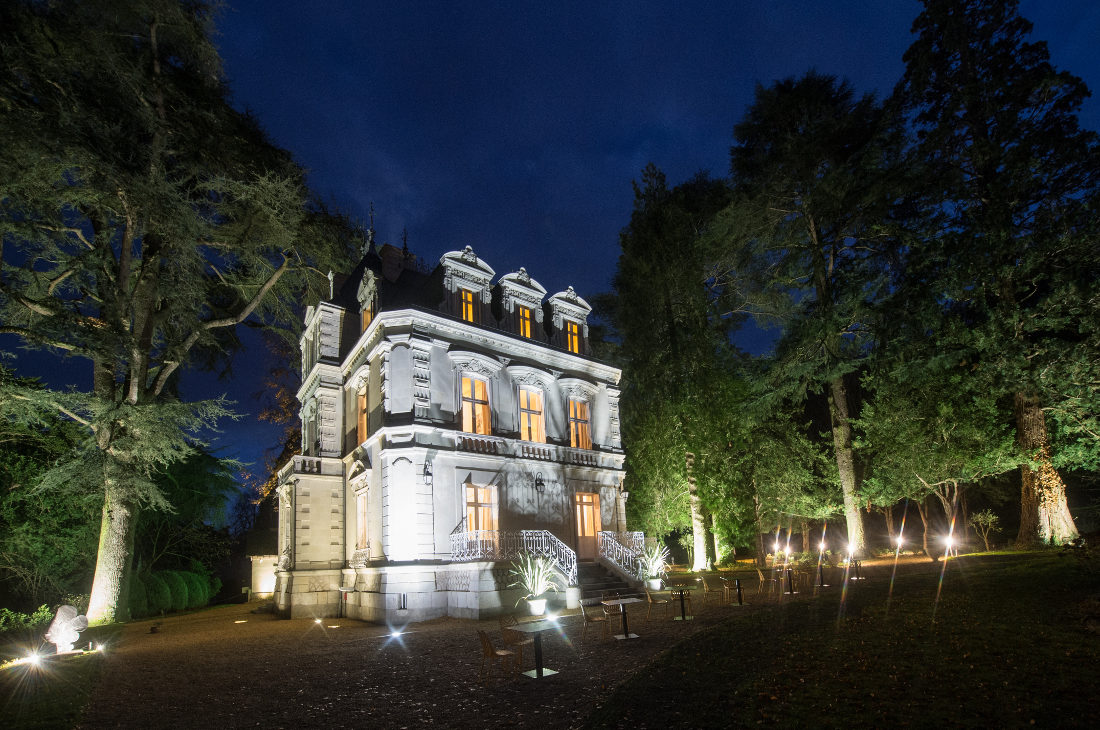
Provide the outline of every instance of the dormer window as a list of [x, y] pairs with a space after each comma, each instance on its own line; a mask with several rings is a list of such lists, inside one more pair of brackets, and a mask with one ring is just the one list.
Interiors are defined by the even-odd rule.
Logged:
[[474, 292], [467, 289], [459, 289], [460, 299], [460, 307], [461, 317], [465, 322], [477, 323], [475, 300], [475, 296]]
[[373, 303], [364, 306], [361, 312], [361, 332], [365, 332], [373, 319], [374, 313]]
[[579, 323], [569, 320], [565, 320], [566, 349], [574, 353], [580, 354], [581, 350], [581, 335]]
[[516, 305], [517, 312], [518, 334], [526, 338], [532, 338], [532, 313], [530, 308]]

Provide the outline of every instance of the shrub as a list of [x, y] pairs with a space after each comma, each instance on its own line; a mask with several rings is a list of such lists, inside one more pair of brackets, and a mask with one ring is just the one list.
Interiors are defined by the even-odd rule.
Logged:
[[174, 611], [182, 611], [187, 609], [189, 601], [187, 584], [184, 578], [177, 571], [161, 571], [160, 574], [167, 584], [171, 593], [171, 603], [170, 608]]
[[199, 608], [207, 604], [209, 599], [209, 589], [206, 577], [190, 571], [180, 571], [180, 575], [186, 583], [188, 592], [188, 609], [194, 609]]
[[160, 614], [170, 610], [172, 606], [172, 599], [170, 587], [160, 573], [150, 573], [142, 575], [142, 580], [147, 597], [148, 609], [150, 615]]
[[53, 611], [46, 605], [42, 605], [31, 614], [26, 614], [0, 607], [0, 633], [24, 629], [31, 629], [40, 627], [45, 628], [53, 620]]
[[139, 575], [134, 575], [131, 580], [129, 595], [129, 605], [130, 613], [132, 618], [141, 618], [149, 615], [149, 608], [147, 592], [144, 584]]

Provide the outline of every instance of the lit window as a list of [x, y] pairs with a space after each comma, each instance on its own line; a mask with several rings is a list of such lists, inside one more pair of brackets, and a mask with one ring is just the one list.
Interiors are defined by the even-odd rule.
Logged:
[[519, 392], [520, 400], [519, 412], [520, 418], [520, 438], [523, 440], [544, 443], [546, 442], [543, 413], [543, 396], [540, 390], [521, 387]]
[[488, 435], [491, 433], [490, 411], [487, 385], [486, 381], [470, 377], [462, 377], [462, 430], [469, 433]]
[[466, 483], [466, 531], [496, 530], [495, 497], [495, 488], [475, 485]]
[[365, 388], [357, 393], [357, 441], [360, 445], [365, 442], [367, 438], [367, 396]]
[[356, 550], [367, 549], [367, 495], [365, 491], [356, 496], [357, 529], [356, 536]]
[[575, 448], [588, 449], [592, 448], [589, 426], [589, 417], [588, 402], [570, 399], [568, 416], [571, 446]]
[[532, 338], [531, 309], [521, 306], [517, 307], [518, 319], [518, 329], [521, 336], [528, 338]]
[[477, 323], [476, 314], [474, 292], [466, 289], [459, 289], [460, 294], [461, 316], [464, 321]]
[[566, 340], [566, 348], [571, 352], [580, 354], [580, 328], [578, 323], [566, 320], [565, 324]]
[[361, 332], [365, 332], [374, 317], [373, 305], [368, 305], [363, 308], [361, 312]]

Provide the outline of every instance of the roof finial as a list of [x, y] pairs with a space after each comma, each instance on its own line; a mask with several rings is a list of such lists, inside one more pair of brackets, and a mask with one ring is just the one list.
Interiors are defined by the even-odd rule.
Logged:
[[372, 201], [370, 205], [369, 216], [369, 226], [367, 232], [367, 238], [365, 248], [362, 254], [366, 255], [374, 250], [374, 240], [375, 236], [374, 219], [374, 206]]
[[330, 293], [329, 300], [331, 301], [334, 297], [334, 272], [330, 269], [327, 276], [329, 283]]
[[408, 237], [407, 228], [408, 227], [404, 227], [402, 235], [403, 247], [403, 253], [405, 257], [408, 257], [409, 253], [407, 242]]

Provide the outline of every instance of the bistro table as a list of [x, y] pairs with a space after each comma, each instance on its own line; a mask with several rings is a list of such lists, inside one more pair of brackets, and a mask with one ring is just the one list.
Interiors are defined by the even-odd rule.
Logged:
[[623, 634], [615, 635], [615, 638], [621, 640], [640, 638], [637, 634], [629, 633], [626, 606], [628, 604], [641, 602], [641, 599], [634, 597], [623, 598], [611, 599], [601, 601], [601, 604], [607, 606], [619, 606], [622, 623]]
[[545, 619], [540, 620], [517, 624], [508, 628], [514, 631], [533, 635], [535, 669], [522, 672], [526, 676], [534, 678], [540, 678], [558, 673], [556, 670], [545, 668], [542, 661], [542, 653], [541, 632], [561, 628], [556, 621]]
[[692, 586], [672, 586], [670, 589], [670, 593], [679, 595], [681, 610], [681, 616], [673, 619], [682, 621], [693, 620], [694, 616], [687, 616], [685, 608], [685, 595], [690, 593], [694, 587]]

